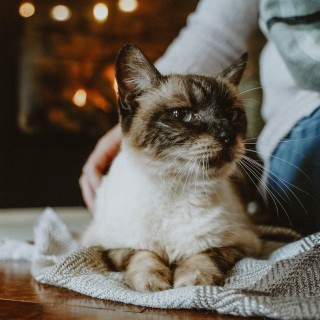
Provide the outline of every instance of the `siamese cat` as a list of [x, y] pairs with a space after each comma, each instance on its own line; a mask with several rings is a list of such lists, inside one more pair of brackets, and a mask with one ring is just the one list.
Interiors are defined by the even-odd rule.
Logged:
[[243, 107], [237, 95], [237, 88], [246, 65], [247, 55], [243, 56], [233, 64], [215, 77], [189, 74], [162, 75], [141, 51], [135, 45], [127, 44], [120, 50], [116, 62], [116, 79], [118, 84], [120, 121], [123, 135], [123, 139], [120, 151], [98, 190], [96, 208], [93, 220], [83, 236], [82, 243], [86, 246], [101, 246], [105, 249], [104, 258], [110, 270], [123, 271], [128, 286], [142, 292], [157, 291], [192, 285], [221, 285], [226, 274], [241, 257], [258, 255], [261, 243], [247, 215], [234, 183], [238, 170], [237, 162], [243, 157], [247, 122]]

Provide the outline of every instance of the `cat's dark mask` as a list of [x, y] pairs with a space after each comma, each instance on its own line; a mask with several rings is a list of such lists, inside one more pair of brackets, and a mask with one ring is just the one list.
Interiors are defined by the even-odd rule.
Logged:
[[242, 152], [242, 144], [246, 131], [246, 119], [242, 105], [237, 96], [236, 88], [240, 81], [246, 65], [247, 55], [243, 55], [229, 67], [215, 77], [196, 75], [162, 75], [142, 52], [135, 45], [127, 44], [120, 50], [116, 62], [116, 78], [118, 85], [120, 118], [124, 136], [130, 140], [132, 145], [154, 157], [162, 158], [170, 153], [179, 152], [180, 161], [190, 161], [183, 153], [198, 148], [193, 155], [208, 166], [223, 166], [223, 162], [233, 162]]

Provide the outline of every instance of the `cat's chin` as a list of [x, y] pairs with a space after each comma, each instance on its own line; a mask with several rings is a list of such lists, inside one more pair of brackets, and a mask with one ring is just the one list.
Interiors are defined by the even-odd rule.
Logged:
[[207, 162], [208, 167], [211, 168], [218, 168], [218, 169], [232, 162], [234, 162], [234, 155], [229, 152], [228, 153], [226, 152], [227, 153], [222, 153], [218, 156], [220, 157], [209, 158]]
[[232, 175], [236, 169], [237, 167], [236, 163], [242, 155], [241, 148], [238, 148], [234, 149], [225, 149], [221, 150], [218, 154], [212, 157], [207, 160], [206, 168], [208, 176], [218, 178], [216, 177], [222, 178], [226, 178]]
[[227, 149], [222, 149], [220, 152], [213, 156], [208, 158], [208, 160], [206, 162], [207, 167], [210, 168], [216, 169], [220, 169], [231, 164], [237, 160], [237, 154], [233, 149], [229, 149], [225, 148]]

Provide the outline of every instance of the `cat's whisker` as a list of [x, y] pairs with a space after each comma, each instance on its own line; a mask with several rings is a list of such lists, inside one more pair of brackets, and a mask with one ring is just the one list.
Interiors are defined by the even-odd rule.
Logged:
[[[277, 215], [279, 216], [279, 209], [278, 204], [281, 207], [285, 213], [289, 220], [289, 221], [291, 225], [291, 221], [286, 210], [279, 199], [277, 197], [274, 193], [265, 182], [261, 181], [260, 182], [261, 184], [264, 189], [269, 195], [271, 199], [275, 206]], [[249, 166], [249, 164], [243, 161], [242, 163], [242, 167], [247, 173], [247, 174], [252, 181], [252, 179], [249, 174], [252, 174], [259, 182], [259, 175], [256, 171], [255, 172], [256, 168], [255, 169]], [[281, 198], [285, 201], [281, 195], [275, 190]], [[261, 191], [259, 188], [257, 189], [260, 191]], [[265, 198], [263, 194], [263, 198]], [[246, 171], [245, 169], [246, 167]]]
[[255, 107], [255, 108], [259, 107], [260, 109], [260, 101], [257, 100], [252, 98], [241, 98], [241, 101], [252, 101], [257, 103], [257, 105], [250, 105], [252, 104], [248, 105], [245, 105], [245, 108], [250, 108]]
[[174, 186], [176, 181], [178, 180], [179, 184], [181, 184], [181, 182], [182, 178], [185, 176], [183, 173], [185, 170], [185, 168], [187, 165], [183, 166], [178, 167], [178, 171], [175, 170], [175, 172], [177, 172], [175, 176], [173, 177], [170, 188], [169, 187], [168, 192], [170, 192], [172, 188], [172, 186]]
[[251, 84], [257, 85], [261, 85], [261, 82], [259, 81], [246, 81], [246, 84], [250, 85], [248, 84], [252, 85]]
[[[263, 167], [258, 163], [248, 157], [244, 156], [243, 159], [244, 163], [246, 163], [247, 167], [250, 168], [252, 173], [255, 173], [255, 176], [260, 183], [262, 183], [264, 188], [268, 188], [270, 191], [270, 187], [262, 180], [261, 179], [261, 174], [263, 170]], [[273, 190], [282, 198], [282, 200], [286, 201], [280, 194], [277, 190]], [[280, 185], [278, 185], [281, 190], [285, 193], [283, 189], [282, 189]], [[290, 200], [289, 197], [288, 200]], [[275, 180], [274, 182], [276, 183]]]
[[253, 101], [259, 103], [259, 100], [258, 100], [251, 98], [241, 98], [241, 101]]
[[257, 137], [253, 137], [251, 138], [246, 138], [245, 141], [246, 142], [249, 140], [256, 140], [256, 142], [258, 138]]
[[[243, 55], [214, 79], [205, 76], [174, 74], [162, 76], [146, 56], [134, 45], [128, 43], [119, 53], [115, 64], [117, 83], [119, 87], [119, 117], [122, 129], [122, 146], [100, 187], [101, 196], [97, 197], [97, 208], [92, 222], [86, 232], [83, 244], [87, 246], [99, 245], [107, 251], [111, 270], [124, 272], [126, 284], [132, 288], [141, 292], [166, 290], [172, 288], [195, 285], [209, 286], [222, 283], [226, 274], [239, 259], [246, 256], [257, 256], [261, 249], [261, 242], [248, 219], [241, 200], [228, 180], [237, 156], [235, 150], [240, 148], [240, 137], [245, 134], [247, 124], [244, 114], [228, 110], [230, 105], [240, 105], [243, 92], [238, 94], [239, 98], [233, 98], [245, 68], [247, 57]], [[237, 145], [229, 145], [234, 137]], [[219, 134], [213, 127], [221, 129]]]
[[258, 138], [246, 138], [245, 143], [246, 145], [249, 141], [249, 143], [257, 143]]
[[[301, 189], [295, 186], [284, 179], [275, 176], [274, 173], [269, 170], [265, 168], [259, 163], [258, 163], [254, 160], [248, 157], [244, 156], [244, 159], [258, 170], [265, 171], [267, 172], [267, 178], [269, 178], [272, 182], [278, 186], [278, 187], [282, 192], [288, 199], [289, 200], [285, 202], [287, 203], [291, 203], [289, 196], [286, 191], [293, 195], [293, 196], [298, 202], [301, 207], [308, 216], [308, 212], [299, 198], [295, 193], [289, 186], [291, 186], [296, 189], [309, 195], [308, 193]], [[279, 192], [272, 187], [272, 184], [271, 186], [277, 193], [280, 196]], [[277, 180], [278, 178], [280, 181], [279, 183]], [[284, 200], [282, 196], [280, 197]], [[264, 186], [266, 185], [265, 183]], [[288, 217], [287, 213], [286, 214]]]
[[195, 168], [194, 172], [194, 176], [193, 180], [195, 183], [194, 184], [194, 193], [192, 193], [196, 195], [198, 194], [197, 190], [198, 192], [198, 183], [196, 183], [196, 182], [198, 179], [199, 174], [199, 170], [201, 170], [201, 166], [200, 168], [198, 164], [194, 162], [194, 168]]
[[[283, 139], [278, 142], [280, 143], [285, 143], [298, 142], [311, 140], [315, 139], [320, 138], [320, 135], [316, 135], [314, 136], [298, 139]], [[248, 138], [245, 140], [245, 144], [248, 144], [248, 140], [256, 140], [256, 141], [259, 139], [255, 138]], [[250, 144], [250, 141], [249, 142]]]
[[[262, 181], [261, 180], [261, 185], [264, 189], [269, 195], [274, 205], [276, 210], [276, 213], [279, 217], [279, 209], [277, 203], [282, 207], [286, 214], [286, 216], [288, 216], [280, 201], [268, 186]], [[251, 176], [252, 174], [259, 182], [259, 176], [257, 173], [253, 172], [253, 169], [243, 162], [241, 162], [241, 166], [246, 173], [247, 175], [254, 184], [255, 185], [256, 185], [258, 190], [262, 196], [263, 199], [265, 199], [265, 195], [264, 194], [261, 190], [259, 186], [258, 187]], [[291, 224], [290, 218], [289, 221]]]
[[189, 160], [187, 164], [184, 166], [187, 167], [189, 169], [182, 188], [181, 190], [181, 194], [180, 195], [181, 199], [183, 199], [184, 193], [184, 191], [188, 183], [189, 179], [192, 174], [193, 169], [191, 164], [192, 164], [192, 160]]
[[[262, 172], [266, 172], [267, 176], [267, 177], [274, 176], [276, 175], [272, 172], [272, 171], [261, 164], [255, 160], [250, 158], [251, 157], [243, 156], [248, 161], [249, 161], [253, 164], [259, 167], [261, 171]], [[311, 196], [309, 193], [302, 189], [289, 182], [282, 178], [277, 176], [278, 179], [282, 180], [282, 182], [289, 185], [302, 192], [311, 197]]]
[[241, 159], [237, 161], [237, 162], [244, 171], [249, 178], [260, 194], [263, 200], [264, 199], [265, 201], [265, 196], [261, 190], [261, 189], [254, 179], [250, 176], [251, 170], [247, 169], [242, 162]]
[[[292, 163], [279, 157], [272, 155], [270, 157], [284, 162], [285, 163], [293, 167], [297, 170], [302, 174], [303, 174], [306, 179], [311, 182], [312, 182], [312, 181], [308, 175], [300, 168]], [[258, 154], [258, 151], [249, 149], [245, 149], [245, 151], [253, 152], [254, 153]]]
[[[203, 180], [204, 182], [205, 178], [205, 169], [206, 171], [205, 165], [205, 161], [202, 157], [200, 164], [201, 164], [202, 181]], [[204, 189], [205, 195], [206, 193], [206, 189]]]
[[[200, 174], [203, 172], [202, 165], [198, 165], [200, 164], [195, 162], [194, 164], [195, 166], [195, 172], [194, 172], [195, 174], [194, 181], [199, 181]], [[198, 191], [198, 187], [202, 188], [200, 187], [202, 186], [197, 183], [194, 183], [194, 193], [195, 195], [199, 195], [201, 193]]]
[[[282, 177], [277, 177], [284, 185], [288, 185], [294, 188], [307, 195], [312, 199], [315, 200], [315, 198], [310, 194], [304, 190], [298, 187], [293, 184], [290, 183], [284, 179], [280, 178]], [[287, 188], [298, 202], [302, 208], [304, 212], [308, 215], [310, 214], [308, 212], [299, 198], [292, 190], [292, 189], [287, 186], [286, 186]]]
[[242, 94], [256, 90], [262, 89], [262, 88], [260, 85], [259, 87], [251, 88], [247, 90], [240, 92], [234, 96], [236, 97], [240, 96]]
[[[206, 159], [203, 158], [203, 180], [204, 182], [207, 178], [208, 180], [208, 170], [209, 156], [208, 154]], [[206, 200], [209, 201], [209, 197], [208, 192], [206, 184], [204, 187], [205, 197], [206, 195]]]

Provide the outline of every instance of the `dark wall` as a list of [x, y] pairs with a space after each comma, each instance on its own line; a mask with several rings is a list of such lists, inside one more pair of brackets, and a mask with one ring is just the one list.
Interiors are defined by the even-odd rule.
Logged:
[[[82, 167], [85, 161], [96, 143], [98, 136], [90, 137], [84, 134], [63, 134], [31, 135], [21, 129], [18, 124], [19, 80], [20, 43], [24, 20], [18, 14], [18, 7], [21, 2], [17, 0], [0, 0], [0, 10], [1, 14], [0, 23], [0, 208], [11, 207], [62, 206], [82, 205], [83, 203], [78, 182]], [[115, 54], [124, 42], [134, 42], [143, 48], [148, 56], [153, 60], [159, 57], [185, 24], [187, 15], [194, 10], [199, 0], [179, 0], [175, 1], [167, 0], [156, 2], [145, 0], [140, 0], [140, 8], [134, 17], [119, 12], [111, 16], [107, 26], [106, 46]], [[117, 9], [116, 1], [108, 1], [114, 13]], [[86, 6], [91, 4], [86, 1], [79, 1]], [[78, 1], [69, 0], [73, 5], [77, 5]]]
[[17, 98], [19, 50], [20, 22], [17, 12], [18, 3], [14, 1], [1, 1], [0, 6], [1, 17], [0, 22], [0, 207], [50, 206], [77, 205], [83, 204], [78, 183], [78, 179], [84, 162], [95, 143], [95, 139], [90, 139], [82, 137], [48, 137], [44, 138], [30, 137], [22, 134], [17, 127]]

